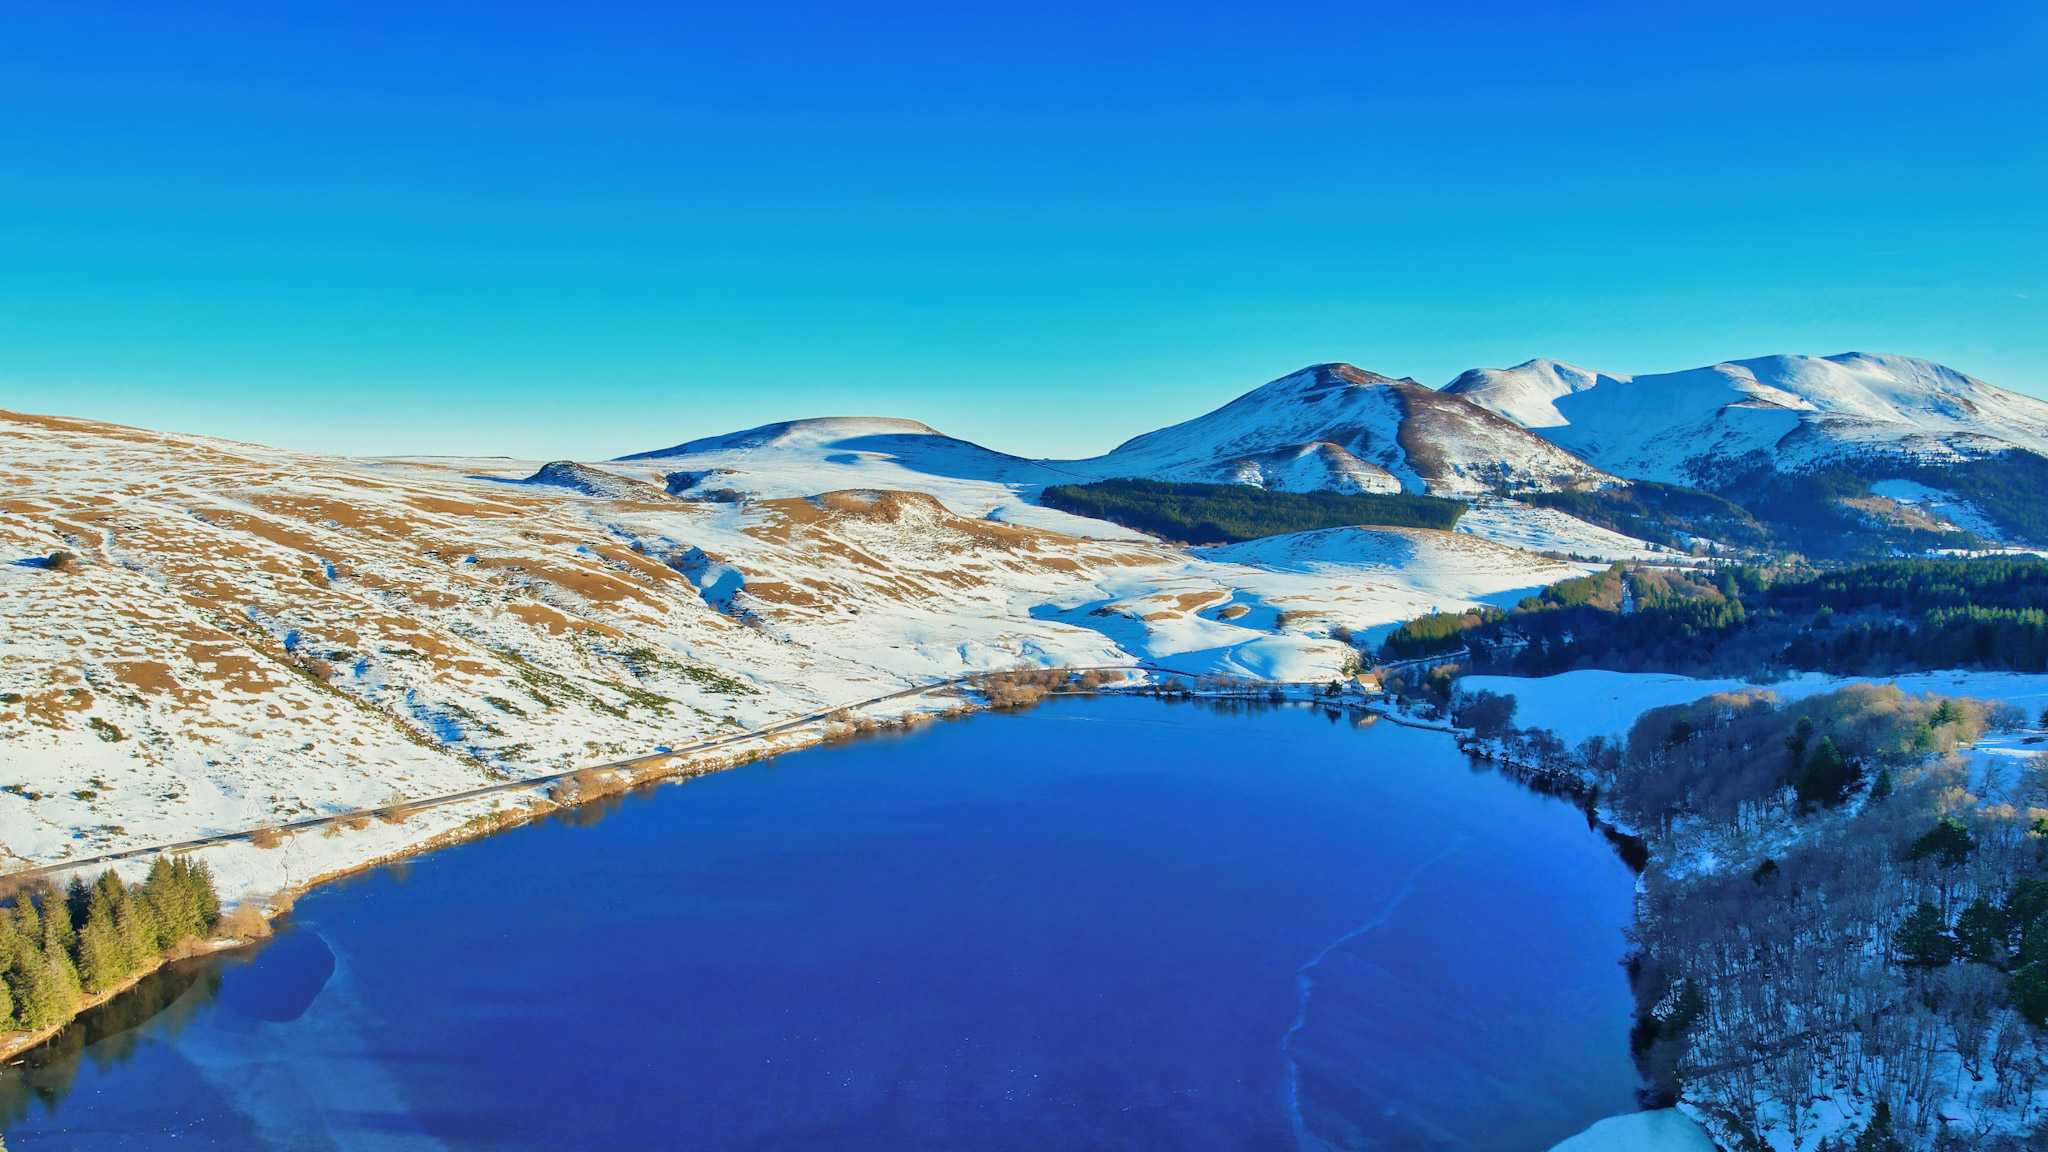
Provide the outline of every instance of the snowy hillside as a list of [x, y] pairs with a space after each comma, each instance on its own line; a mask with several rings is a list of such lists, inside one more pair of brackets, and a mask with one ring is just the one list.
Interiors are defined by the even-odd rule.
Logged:
[[1468, 370], [1442, 389], [1445, 394], [1460, 395], [1529, 429], [1548, 429], [1569, 423], [1555, 405], [1560, 398], [1593, 388], [1601, 378], [1598, 374], [1557, 361], [1539, 358], [1508, 369], [1477, 368]]
[[1134, 438], [1106, 455], [1086, 460], [1047, 462], [1055, 468], [1096, 478], [1137, 477], [1169, 481], [1247, 483], [1288, 491], [1392, 492], [1401, 490], [1464, 497], [1500, 487], [1548, 490], [1608, 483], [1599, 471], [1498, 414], [1407, 380], [1394, 380], [1339, 363], [1310, 367], [1262, 386], [1208, 414]]
[[1904, 356], [1848, 353], [1831, 357], [1779, 356], [1728, 362], [1686, 371], [1633, 377], [1599, 374], [1541, 359], [1507, 370], [1477, 369], [1462, 375], [1444, 389], [1532, 429], [1613, 474], [1707, 487], [1733, 463], [1754, 454], [1782, 471], [1804, 471], [1869, 458], [1947, 465], [2018, 448], [2048, 455], [2048, 403], [1994, 387], [1931, 362]]
[[[1242, 554], [1196, 555], [1025, 500], [1047, 468], [897, 422], [800, 422], [612, 464], [441, 458], [357, 461], [66, 419], [0, 414], [0, 765], [0, 860], [40, 863], [382, 805], [643, 754], [974, 670], [1154, 660], [1182, 670], [1326, 679], [1353, 656], [1332, 632], [1382, 630], [1431, 608], [1513, 598], [1585, 569], [1448, 532], [1358, 534], [1351, 553], [1278, 541]], [[246, 842], [203, 849], [230, 896], [276, 890], [447, 835], [501, 803], [493, 798], [262, 849]], [[725, 497], [689, 500], [696, 484], [717, 484]], [[700, 478], [670, 493], [674, 475]]]
[[1046, 486], [1087, 479], [1047, 463], [1026, 460], [948, 436], [912, 420], [876, 417], [824, 417], [776, 423], [745, 431], [702, 438], [668, 448], [635, 454], [607, 464], [614, 471], [648, 481], [686, 499], [719, 492], [735, 492], [753, 498], [786, 498], [854, 488], [921, 491], [936, 497], [958, 512], [1090, 538], [1138, 540], [1147, 538], [1118, 526], [1038, 506], [1025, 497]]

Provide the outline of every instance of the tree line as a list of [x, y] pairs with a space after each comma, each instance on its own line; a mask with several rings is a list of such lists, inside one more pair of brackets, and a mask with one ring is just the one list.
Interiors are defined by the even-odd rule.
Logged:
[[1736, 566], [1714, 571], [1615, 565], [1602, 572], [1557, 583], [1506, 611], [1490, 608], [1428, 616], [1402, 625], [1382, 642], [1380, 657], [1396, 660], [1469, 649], [1466, 670], [1537, 676], [1579, 668], [1745, 675], [1810, 670], [1852, 675], [1963, 667], [2048, 672], [2048, 561], [2006, 559], [1935, 559], [1879, 562], [1823, 572], [1801, 567]]
[[206, 939], [220, 920], [221, 910], [209, 866], [159, 856], [141, 884], [127, 885], [111, 869], [92, 882], [75, 876], [67, 891], [52, 887], [17, 894], [0, 916], [0, 1026], [37, 1031], [64, 1023], [76, 1015], [82, 996], [105, 991], [192, 939]]
[[1388, 526], [1451, 530], [1468, 507], [1464, 502], [1417, 494], [1347, 494], [1325, 491], [1294, 493], [1271, 490], [1248, 484], [1173, 484], [1141, 479], [1112, 479], [1087, 484], [1050, 486], [1043, 490], [1042, 501], [1050, 507], [1119, 524], [1169, 539], [1195, 544], [1232, 543], [1269, 536], [1348, 526]]

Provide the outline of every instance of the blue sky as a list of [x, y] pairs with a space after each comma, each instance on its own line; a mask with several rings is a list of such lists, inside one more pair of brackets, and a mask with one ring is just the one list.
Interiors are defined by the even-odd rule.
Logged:
[[606, 457], [797, 415], [898, 414], [1022, 455], [1088, 455], [1310, 362], [1339, 359], [1439, 386], [1461, 369], [1549, 356], [1616, 373], [1660, 371], [1777, 352], [1891, 351], [1929, 357], [2004, 386], [2048, 397], [2048, 11], [2038, 3], [1276, 4], [449, 4], [434, 0], [164, 5], [79, 2], [0, 5], [0, 405], [339, 452]]

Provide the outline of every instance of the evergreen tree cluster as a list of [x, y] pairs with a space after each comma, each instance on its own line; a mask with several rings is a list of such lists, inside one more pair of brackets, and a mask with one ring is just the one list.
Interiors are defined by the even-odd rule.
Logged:
[[0, 1027], [37, 1030], [64, 1023], [76, 1013], [80, 996], [104, 991], [146, 966], [186, 938], [208, 936], [220, 916], [220, 907], [208, 865], [158, 857], [143, 883], [127, 886], [111, 869], [89, 884], [75, 877], [68, 892], [46, 887], [38, 894], [22, 893], [0, 916]]
[[1347, 526], [1392, 526], [1450, 530], [1468, 507], [1464, 502], [1417, 494], [1347, 494], [1325, 491], [1302, 493], [1274, 491], [1247, 484], [1165, 483], [1140, 479], [1112, 479], [1086, 484], [1048, 486], [1041, 498], [1050, 507], [1119, 524], [1170, 539], [1197, 544], [1232, 543], [1269, 536]]
[[1406, 659], [1470, 648], [1470, 670], [1539, 676], [1581, 667], [1748, 675], [1798, 669], [1862, 675], [1963, 667], [2048, 672], [2048, 560], [1986, 559], [1888, 561], [1826, 571], [1732, 567], [1718, 572], [1615, 566], [1604, 572], [1559, 582], [1504, 613], [1497, 610], [1427, 616], [1396, 629], [1382, 645], [1383, 659]]
[[1518, 497], [1533, 506], [1557, 509], [1577, 518], [1643, 540], [1681, 550], [1689, 548], [1692, 537], [1704, 537], [1751, 549], [1768, 549], [1777, 542], [1772, 529], [1734, 501], [1707, 492], [1638, 479], [1625, 487], [1612, 487], [1594, 491], [1524, 492]]

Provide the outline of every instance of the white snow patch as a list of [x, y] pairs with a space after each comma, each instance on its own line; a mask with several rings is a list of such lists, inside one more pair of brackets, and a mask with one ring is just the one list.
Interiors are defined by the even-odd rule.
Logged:
[[1613, 1117], [1598, 1122], [1583, 1132], [1554, 1146], [1551, 1152], [1717, 1152], [1716, 1145], [1696, 1123], [1676, 1109], [1661, 1109]]

